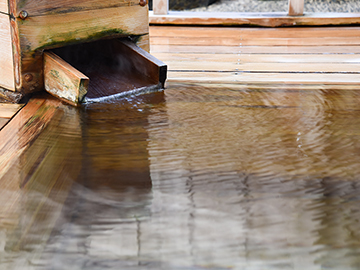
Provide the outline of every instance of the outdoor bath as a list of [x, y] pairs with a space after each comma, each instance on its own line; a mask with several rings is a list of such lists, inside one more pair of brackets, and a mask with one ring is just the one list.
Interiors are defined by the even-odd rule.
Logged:
[[49, 96], [43, 103], [44, 119], [50, 119], [31, 146], [27, 147], [1, 178], [2, 187], [0, 201], [1, 269], [345, 269], [357, 269], [359, 265], [359, 156], [359, 124], [358, 95], [350, 91], [318, 89], [310, 92], [294, 89], [265, 90], [237, 87], [217, 88], [198, 85], [169, 84], [164, 92], [123, 99], [115, 102], [92, 104], [82, 108], [67, 106]]
[[[142, 28], [131, 37], [120, 36], [46, 48], [42, 53], [56, 54], [79, 69], [96, 77], [87, 97], [97, 102], [82, 102], [73, 106], [43, 91], [36, 91], [20, 104], [10, 104], [20, 92], [4, 90], [6, 104], [0, 102], [0, 270], [94, 269], [160, 269], [305, 270], [356, 270], [360, 268], [360, 206], [359, 202], [360, 176], [360, 112], [359, 108], [360, 62], [360, 27], [352, 24], [360, 22], [360, 16], [316, 14], [300, 16], [277, 15], [210, 17], [181, 17], [170, 12], [165, 16], [151, 15], [152, 26]], [[119, 50], [118, 38], [140, 45], [147, 49], [150, 41], [152, 55], [168, 65], [166, 88], [157, 92], [145, 91], [131, 92], [127, 95], [117, 95], [124, 90], [123, 81], [130, 86], [140, 81], [137, 75], [142, 75], [143, 63], [136, 72], [117, 77], [119, 59], [110, 57]], [[132, 0], [129, 8], [124, 1], [109, 8], [139, 11], [137, 21], [144, 22], [145, 7]], [[156, 76], [148, 76], [145, 85], [155, 85], [159, 91], [165, 80], [164, 65], [158, 65]], [[251, 24], [262, 23], [266, 26], [304, 24], [345, 24], [347, 26], [259, 27], [243, 25], [244, 21]], [[37, 73], [20, 77], [31, 86], [42, 80], [42, 65], [35, 65]], [[44, 16], [33, 16], [31, 11], [25, 20], [16, 18], [22, 27], [37, 22], [45, 23]], [[209, 23], [226, 24], [230, 20], [238, 26], [202, 25]], [[105, 92], [115, 94], [114, 98], [97, 99]], [[25, 54], [22, 59], [28, 60], [29, 55], [41, 60], [42, 54]], [[95, 54], [95, 65], [82, 61]], [[55, 11], [61, 14], [68, 10], [59, 5]], [[69, 11], [91, 14], [88, 10], [75, 9]], [[120, 20], [115, 11], [110, 20]], [[97, 2], [81, 0], [70, 4]], [[53, 16], [52, 10], [45, 9], [47, 16]], [[5, 15], [0, 1], [0, 17]], [[197, 25], [183, 26], [184, 22]], [[56, 24], [64, 27], [63, 20]]]

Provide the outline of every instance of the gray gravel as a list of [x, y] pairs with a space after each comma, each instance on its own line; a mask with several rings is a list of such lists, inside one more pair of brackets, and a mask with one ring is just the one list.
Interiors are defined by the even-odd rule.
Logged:
[[[190, 10], [192, 11], [198, 11], [221, 12], [288, 12], [288, 0], [219, 0], [219, 1], [208, 7], [198, 8]], [[304, 12], [343, 12], [347, 13], [350, 12], [356, 13], [360, 13], [360, 0], [305, 0], [304, 8]]]

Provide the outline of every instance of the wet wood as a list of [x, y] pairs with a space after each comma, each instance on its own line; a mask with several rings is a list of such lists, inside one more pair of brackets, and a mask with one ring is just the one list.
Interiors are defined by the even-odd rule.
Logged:
[[304, 0], [289, 0], [288, 2], [289, 8], [288, 15], [291, 16], [299, 16], [303, 15], [304, 5]]
[[53, 95], [74, 105], [80, 104], [84, 99], [87, 92], [88, 87], [89, 83], [89, 78], [79, 71], [73, 67], [68, 63], [55, 54], [51, 52], [45, 52], [44, 55], [44, 78], [45, 90]]
[[266, 13], [262, 14], [256, 13], [235, 13], [225, 12], [221, 13], [203, 12], [181, 12], [171, 11], [166, 15], [157, 15], [152, 12], [149, 13], [150, 24], [159, 25], [199, 25], [224, 26], [247, 25], [272, 27], [309, 25], [313, 26], [336, 25], [348, 25], [353, 24], [355, 25], [360, 23], [360, 13], [314, 13], [306, 14], [306, 16], [289, 16], [285, 13]]
[[8, 0], [0, 0], [0, 12], [4, 13], [8, 13]]
[[[13, 42], [19, 46], [15, 48], [17, 66], [19, 70], [17, 74], [20, 74], [17, 79], [16, 88], [25, 93], [42, 90], [43, 81], [42, 72], [43, 63], [42, 50], [95, 40], [105, 37], [120, 37], [132, 35], [139, 36], [148, 34], [148, 15], [147, 8], [139, 5], [130, 5], [126, 6], [118, 6], [109, 8], [90, 10], [84, 10], [73, 12], [71, 9], [67, 12], [34, 16], [29, 13], [29, 17], [24, 20], [17, 18], [13, 26], [14, 37], [19, 36], [24, 37], [18, 40], [20, 42]], [[32, 80], [25, 80], [26, 75], [31, 75]], [[12, 10], [16, 15], [16, 7], [12, 6]]]
[[10, 19], [8, 15], [2, 14], [0, 12], [0, 64], [1, 68], [0, 77], [0, 86], [13, 91], [15, 90], [14, 73], [14, 65], [12, 47], [11, 33], [10, 24]]
[[206, 82], [209, 83], [226, 84], [231, 83], [254, 84], [260, 83], [263, 84], [311, 84], [315, 87], [319, 87], [319, 85], [354, 85], [355, 88], [360, 82], [359, 74], [341, 74], [301, 73], [278, 73], [272, 72], [264, 73], [248, 72], [250, 73], [241, 72], [213, 72], [179, 71], [170, 71], [168, 73], [168, 82], [181, 82], [202, 83]]
[[118, 95], [126, 95], [131, 93], [153, 91], [163, 87], [166, 77], [166, 65], [139, 47], [129, 38], [122, 39], [100, 40], [96, 42], [71, 46], [52, 50], [58, 55], [89, 78], [89, 84], [87, 96], [87, 100], [97, 98], [103, 98]]
[[163, 88], [166, 79], [167, 71], [167, 65], [163, 62], [137, 46], [133, 42], [126, 40], [119, 40], [117, 44], [116, 49], [119, 55], [126, 56], [130, 62], [132, 67], [140, 74], [144, 75], [154, 82], [154, 84], [160, 83]]
[[[0, 217], [2, 221], [0, 228], [6, 228], [6, 239], [5, 243], [7, 250], [16, 251], [31, 246], [33, 259], [41, 255], [43, 245], [48, 239], [59, 216], [70, 187], [79, 174], [81, 166], [73, 161], [69, 162], [69, 156], [77, 155], [81, 150], [79, 117], [78, 110], [70, 106], [65, 105], [59, 100], [47, 95], [32, 99], [25, 107], [0, 133], [0, 186], [3, 191], [1, 198]], [[56, 130], [60, 127], [71, 135], [71, 139]], [[41, 236], [34, 239], [33, 235]], [[48, 140], [52, 143], [42, 143]], [[42, 230], [38, 231], [40, 226]]]

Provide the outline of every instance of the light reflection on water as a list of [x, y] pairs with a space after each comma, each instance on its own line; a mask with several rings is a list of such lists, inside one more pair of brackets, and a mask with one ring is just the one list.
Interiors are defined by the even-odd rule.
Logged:
[[[338, 90], [280, 90], [248, 89], [240, 87], [214, 88], [195, 85], [171, 85], [164, 93], [132, 98], [109, 104], [95, 104], [81, 110], [67, 107], [59, 112], [23, 156], [8, 178], [19, 179], [20, 183], [27, 181], [21, 188], [14, 185], [1, 190], [0, 227], [0, 269], [360, 269], [360, 179], [359, 143], [360, 127], [359, 95], [356, 91]], [[23, 172], [34, 156], [40, 161]]]

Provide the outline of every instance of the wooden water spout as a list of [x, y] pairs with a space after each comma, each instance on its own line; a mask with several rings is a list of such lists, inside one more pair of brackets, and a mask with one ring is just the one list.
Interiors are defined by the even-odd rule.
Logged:
[[119, 0], [115, 2], [99, 0], [60, 0], [46, 1], [24, 0], [0, 0], [0, 45], [2, 49], [0, 53], [0, 94], [11, 101], [16, 102], [25, 95], [45, 89], [52, 94], [74, 105], [84, 102], [86, 95], [91, 98], [120, 94], [126, 92], [131, 92], [159, 89], [163, 87], [165, 82], [167, 69], [166, 65], [149, 54], [149, 37], [148, 8], [145, 0]]

